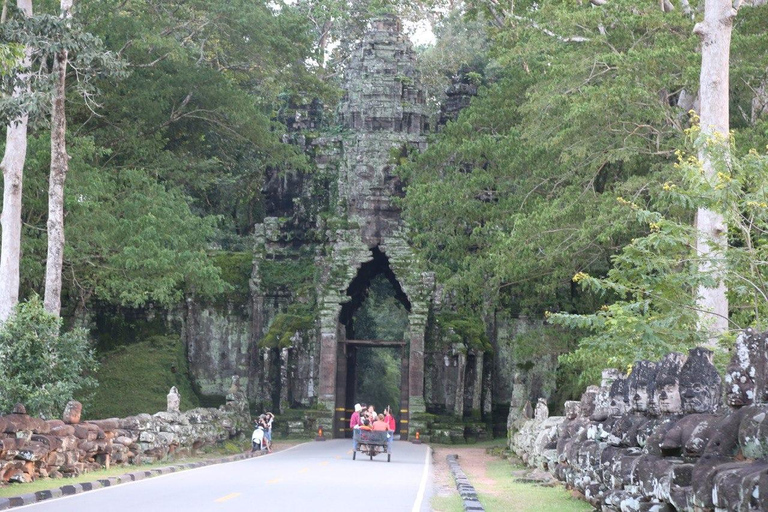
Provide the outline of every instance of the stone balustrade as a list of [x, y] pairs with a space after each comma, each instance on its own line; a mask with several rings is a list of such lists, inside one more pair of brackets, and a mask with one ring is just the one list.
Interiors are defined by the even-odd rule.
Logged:
[[658, 362], [638, 361], [627, 376], [615, 370], [604, 370], [601, 386], [589, 386], [579, 402], [566, 402], [564, 417], [549, 417], [542, 411], [532, 418], [512, 421], [510, 427], [510, 446], [527, 464], [548, 471], [571, 488], [578, 490], [598, 509], [610, 511], [768, 511], [768, 402], [768, 335], [748, 330], [739, 336], [733, 358], [723, 381], [712, 363], [712, 352], [701, 348], [692, 349], [687, 356], [671, 353]]
[[178, 394], [173, 391], [168, 396], [169, 410], [156, 413], [92, 421], [80, 421], [82, 406], [74, 400], [67, 405], [61, 420], [45, 420], [27, 415], [23, 405], [17, 404], [12, 413], [0, 417], [0, 482], [28, 482], [43, 477], [55, 478], [73, 476], [117, 464], [140, 464], [165, 460], [171, 457], [189, 455], [202, 448], [215, 445], [224, 441], [250, 434], [252, 424], [246, 396], [238, 390], [231, 391], [225, 404], [218, 408], [198, 408], [182, 412], [178, 410]]

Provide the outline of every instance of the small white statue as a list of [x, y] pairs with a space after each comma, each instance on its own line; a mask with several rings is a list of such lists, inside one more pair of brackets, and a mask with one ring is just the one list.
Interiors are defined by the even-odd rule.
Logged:
[[535, 410], [534, 415], [534, 419], [538, 421], [542, 421], [547, 419], [549, 415], [549, 411], [547, 403], [544, 398], [539, 398]]
[[180, 395], [177, 388], [173, 386], [167, 396], [167, 412], [180, 412]]

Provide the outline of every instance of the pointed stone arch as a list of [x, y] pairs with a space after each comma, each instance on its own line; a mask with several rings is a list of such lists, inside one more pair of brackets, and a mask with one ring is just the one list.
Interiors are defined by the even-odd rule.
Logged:
[[[432, 276], [414, 271], [412, 267], [413, 255], [405, 242], [397, 237], [369, 249], [358, 239], [359, 246], [355, 249], [345, 244], [336, 244], [334, 254], [346, 253], [347, 258], [332, 258], [322, 303], [320, 338], [319, 401], [334, 412], [333, 437], [344, 437], [347, 433], [350, 410], [348, 402], [350, 370], [346, 362], [353, 346], [361, 341], [348, 338], [354, 333], [352, 317], [373, 277], [383, 273], [393, 285], [398, 299], [408, 310], [408, 326], [404, 338], [398, 346], [402, 346], [401, 369], [401, 388], [400, 433], [405, 439], [410, 434], [410, 415], [414, 412], [424, 412], [424, 342], [427, 314], [434, 284]], [[394, 343], [367, 339], [366, 344], [377, 346], [391, 345]]]

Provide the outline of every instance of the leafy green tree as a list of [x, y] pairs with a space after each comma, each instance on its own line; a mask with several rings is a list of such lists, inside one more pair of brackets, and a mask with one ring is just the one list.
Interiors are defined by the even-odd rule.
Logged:
[[[273, 120], [281, 92], [322, 92], [304, 64], [309, 46], [306, 23], [288, 9], [277, 13], [265, 2], [161, 2], [139, 1], [82, 2], [72, 23], [81, 28], [50, 39], [60, 45], [40, 46], [53, 51], [81, 36], [69, 36], [84, 27], [105, 45], [109, 56], [119, 55], [130, 73], [126, 76], [94, 76], [82, 93], [68, 98], [67, 107], [71, 158], [65, 209], [67, 221], [63, 274], [67, 308], [85, 309], [98, 301], [127, 306], [173, 305], [187, 292], [210, 297], [228, 288], [208, 255], [212, 248], [246, 248], [248, 232], [264, 215], [262, 189], [266, 174], [279, 169], [306, 169], [306, 161], [297, 149], [280, 141], [285, 129]], [[47, 198], [42, 195], [44, 173], [52, 157], [43, 142], [48, 130], [38, 125], [31, 142], [25, 198], [22, 278], [26, 295], [42, 288]], [[57, 16], [44, 14], [19, 32], [44, 40], [43, 25], [60, 26]], [[72, 71], [98, 55], [71, 48]], [[56, 13], [59, 3], [43, 2], [43, 13]], [[83, 89], [83, 83], [69, 79], [70, 89]], [[52, 53], [40, 50], [40, 61], [50, 60]]]
[[106, 115], [94, 116], [87, 104], [71, 106], [75, 123], [84, 125], [81, 134], [92, 136], [98, 146], [109, 150], [97, 164], [103, 167], [127, 167], [148, 169], [160, 179], [186, 192], [196, 213], [203, 215], [219, 215], [220, 244], [228, 249], [230, 239], [246, 236], [254, 223], [264, 216], [262, 191], [267, 173], [275, 169], [306, 169], [306, 161], [297, 149], [280, 141], [285, 129], [274, 121], [280, 94], [322, 96], [328, 91], [308, 70], [304, 61], [312, 53], [307, 22], [290, 9], [273, 10], [269, 2], [239, 0], [235, 2], [173, 2], [146, 0], [127, 2], [113, 1], [83, 4], [79, 17], [104, 39], [109, 48], [130, 63], [131, 75], [116, 85], [104, 82], [99, 111]]
[[[20, 279], [21, 239], [21, 215], [23, 172], [26, 156], [29, 113], [26, 109], [22, 109], [7, 118], [5, 146], [0, 166], [3, 176], [3, 204], [0, 222], [2, 231], [0, 243], [0, 251], [3, 255], [0, 259], [0, 323], [5, 322], [18, 302]], [[32, 49], [29, 45], [17, 44], [5, 52], [6, 58], [3, 63], [3, 72], [0, 76], [4, 82], [9, 81], [15, 84], [0, 95], [0, 99], [5, 100], [8, 95], [12, 102], [24, 97], [29, 90], [29, 83]], [[32, 0], [18, 0], [17, 7], [27, 17], [32, 17]], [[6, 22], [7, 2], [4, 2], [0, 27], [5, 28]], [[9, 64], [8, 57], [10, 52], [15, 54], [16, 61]]]
[[[699, 325], [698, 289], [713, 287], [722, 275], [729, 291], [729, 300], [735, 308], [730, 318], [731, 328], [762, 327], [768, 312], [768, 275], [762, 263], [768, 257], [764, 234], [768, 228], [768, 156], [753, 151], [732, 161], [732, 172], [721, 172], [718, 186], [713, 188], [697, 157], [681, 155], [676, 169], [680, 178], [675, 182], [667, 182], [657, 190], [653, 209], [646, 209], [620, 198], [620, 202], [633, 213], [637, 221], [648, 226], [649, 234], [635, 239], [613, 258], [612, 268], [605, 277], [593, 277], [580, 272], [572, 279], [581, 286], [605, 297], [608, 303], [598, 311], [580, 315], [560, 313], [549, 316], [552, 323], [588, 331], [588, 335], [581, 339], [577, 350], [563, 358], [563, 362], [586, 369], [583, 377], [585, 382], [592, 381], [603, 367], [625, 367], [640, 358], [657, 358], [672, 350], [681, 350], [709, 342], [708, 330]], [[710, 260], [721, 256], [713, 254], [708, 262], [696, 251], [697, 229], [690, 220], [699, 208], [707, 208], [723, 217], [730, 227], [725, 260], [716, 265]], [[729, 154], [724, 146], [714, 149], [709, 143], [710, 163], [724, 169], [724, 160]], [[721, 340], [727, 346], [732, 336]]]
[[59, 416], [67, 403], [77, 392], [79, 396], [96, 386], [96, 381], [91, 375], [96, 368], [96, 361], [85, 331], [78, 328], [60, 335], [61, 320], [45, 311], [42, 303], [37, 296], [18, 305], [15, 312], [0, 329], [0, 388], [4, 389], [0, 397], [0, 410], [9, 413], [16, 403], [24, 403], [29, 414], [38, 415], [51, 419]]
[[[202, 218], [192, 212], [182, 191], [162, 182], [142, 169], [102, 169], [94, 164], [104, 150], [95, 146], [91, 138], [76, 137], [71, 140], [70, 151], [72, 157], [66, 204], [68, 215], [63, 274], [71, 307], [86, 308], [91, 300], [135, 307], [151, 304], [168, 307], [178, 303], [185, 293], [196, 293], [202, 296], [216, 295], [227, 287], [220, 277], [220, 271], [208, 257], [209, 243], [214, 234], [215, 217]], [[39, 262], [45, 259], [45, 184], [49, 147], [42, 138], [31, 138], [28, 197], [26, 213], [24, 276], [28, 289], [39, 289], [43, 272]]]
[[[487, 20], [489, 44], [484, 83], [477, 98], [431, 142], [429, 149], [401, 169], [408, 183], [404, 209], [416, 247], [429, 266], [436, 271], [457, 308], [481, 315], [497, 310], [539, 316], [550, 310], [552, 318], [586, 337], [582, 350], [563, 360], [571, 374], [592, 378], [604, 364], [623, 365], [641, 355], [649, 356], [700, 342], [694, 300], [696, 283], [714, 284], [712, 273], [698, 272], [691, 253], [693, 210], [679, 202], [700, 203], [705, 196], [660, 200], [666, 182], [679, 183], [676, 151], [683, 146], [698, 85], [700, 66], [693, 20], [684, 12], [665, 12], [656, 5], [617, 0], [595, 7], [564, 2], [494, 2], [468, 2], [465, 14], [476, 21]], [[757, 27], [765, 18], [765, 8], [740, 12], [733, 46], [742, 49], [732, 71], [743, 84], [730, 100], [740, 107], [736, 137], [749, 140], [752, 147], [762, 147], [765, 142], [765, 114], [748, 115], [764, 76], [768, 48]], [[753, 311], [743, 295], [732, 311]], [[575, 314], [561, 321], [560, 312]], [[665, 257], [654, 257], [663, 248]]]

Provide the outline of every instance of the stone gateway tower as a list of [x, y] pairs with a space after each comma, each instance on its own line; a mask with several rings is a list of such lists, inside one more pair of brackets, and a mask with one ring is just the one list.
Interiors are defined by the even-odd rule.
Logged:
[[[403, 186], [395, 170], [399, 160], [426, 147], [427, 117], [424, 92], [415, 65], [415, 54], [396, 16], [375, 18], [353, 51], [342, 80], [343, 96], [333, 119], [324, 119], [328, 112], [319, 102], [301, 98], [289, 101], [277, 115], [288, 128], [285, 140], [301, 148], [313, 165], [311, 172], [276, 169], [263, 185], [264, 219], [254, 226], [254, 247], [228, 252], [230, 274], [239, 276], [238, 286], [225, 303], [201, 304], [189, 299], [183, 322], [191, 375], [202, 399], [220, 400], [227, 394], [233, 374], [238, 375], [253, 411], [273, 410], [298, 434], [321, 426], [335, 437], [349, 436], [348, 422], [355, 402], [369, 400], [355, 387], [369, 374], [361, 370], [367, 356], [386, 356], [388, 368], [399, 366], [399, 386], [390, 376], [387, 400], [399, 401], [398, 430], [405, 437], [419, 429], [425, 435], [424, 412], [441, 416], [440, 435], [430, 426], [434, 439], [463, 439], [468, 430], [487, 436], [491, 422], [497, 435], [504, 435], [508, 410], [546, 395], [552, 387], [541, 375], [551, 371], [557, 360], [517, 361], [514, 338], [536, 329], [535, 323], [493, 312], [483, 321], [488, 340], [479, 344], [464, 338], [440, 317], [450, 309], [449, 297], [439, 306], [433, 303], [436, 282], [412, 252], [396, 200], [403, 195]], [[363, 321], [384, 287], [391, 307], [398, 310], [396, 323], [382, 309], [376, 313], [388, 323], [386, 336]], [[470, 100], [467, 83], [450, 87], [443, 118], [452, 118]], [[456, 96], [464, 90], [468, 98]]]
[[334, 435], [344, 430], [345, 411], [350, 408], [348, 397], [354, 367], [346, 362], [357, 344], [382, 345], [381, 341], [350, 339], [354, 335], [353, 314], [362, 302], [372, 279], [381, 273], [391, 282], [408, 313], [408, 326], [405, 337], [401, 342], [402, 367], [400, 426], [401, 434], [407, 435], [409, 412], [424, 412], [424, 344], [426, 323], [434, 282], [432, 275], [420, 273], [407, 242], [399, 212], [392, 200], [401, 194], [400, 180], [394, 174], [393, 159], [398, 155], [425, 148], [425, 98], [414, 67], [415, 57], [410, 43], [402, 33], [399, 19], [385, 16], [373, 21], [360, 45], [355, 49], [344, 77], [345, 96], [340, 107], [340, 119], [346, 133], [325, 142], [339, 158], [334, 164], [338, 166], [336, 214], [349, 222], [329, 235], [329, 252], [318, 260], [323, 272], [319, 285], [320, 333], [319, 401], [335, 411]]
[[[204, 395], [220, 396], [233, 373], [245, 378], [244, 386], [252, 406], [282, 413], [290, 409], [303, 411], [304, 429], [321, 426], [336, 437], [348, 435], [348, 419], [353, 407], [357, 350], [361, 347], [395, 347], [400, 357], [400, 411], [395, 411], [401, 435], [408, 436], [411, 412], [424, 412], [424, 350], [426, 325], [434, 284], [433, 276], [421, 272], [407, 241], [403, 223], [394, 199], [402, 195], [402, 185], [394, 172], [396, 160], [410, 152], [425, 149], [425, 98], [416, 72], [414, 52], [396, 17], [383, 17], [372, 21], [349, 61], [343, 79], [344, 96], [335, 121], [323, 123], [323, 107], [315, 102], [288, 105], [280, 115], [289, 130], [285, 140], [301, 147], [316, 167], [310, 174], [280, 170], [265, 183], [266, 215], [262, 223], [255, 225], [255, 248], [246, 308], [204, 308], [190, 303], [185, 328], [191, 369], [195, 382]], [[407, 316], [407, 326], [401, 340], [374, 340], [356, 334], [354, 321], [374, 279], [388, 281]]]

